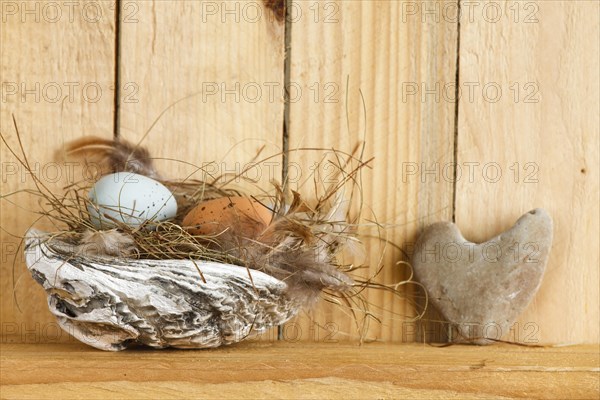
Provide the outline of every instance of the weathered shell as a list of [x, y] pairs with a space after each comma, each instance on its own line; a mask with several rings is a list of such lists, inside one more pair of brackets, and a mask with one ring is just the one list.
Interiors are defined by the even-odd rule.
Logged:
[[[287, 296], [285, 283], [261, 272], [237, 266], [201, 261], [181, 260], [137, 260], [113, 258], [83, 258], [68, 252], [68, 244], [47, 238], [43, 232], [28, 230], [25, 251], [27, 266], [33, 277], [47, 291], [49, 308], [63, 329], [84, 343], [103, 350], [118, 351], [136, 343], [158, 348], [172, 347], [181, 348], [210, 348], [237, 342], [285, 322], [296, 314], [300, 305]], [[198, 267], [207, 282], [202, 282]]]

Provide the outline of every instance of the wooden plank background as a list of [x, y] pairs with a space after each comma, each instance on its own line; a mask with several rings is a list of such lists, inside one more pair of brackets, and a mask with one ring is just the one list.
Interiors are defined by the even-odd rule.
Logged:
[[[461, 25], [460, 82], [478, 83], [472, 103], [465, 92], [459, 104], [458, 165], [473, 163], [474, 179], [470, 179], [465, 175], [457, 182], [456, 221], [468, 239], [483, 240], [509, 227], [522, 214], [536, 207], [546, 208], [554, 219], [554, 242], [542, 287], [527, 311], [520, 318], [510, 336], [549, 342], [599, 342], [599, 256], [596, 244], [599, 236], [599, 97], [599, 2], [554, 2], [513, 3], [519, 8], [502, 7], [503, 18], [494, 23], [496, 17], [477, 18], [471, 23]], [[494, 94], [494, 86], [503, 90], [501, 95]], [[503, 173], [497, 179], [494, 170]]]
[[[418, 2], [353, 0], [291, 1], [287, 28], [257, 1], [121, 1], [118, 13], [111, 1], [78, 1], [71, 11], [59, 3], [60, 19], [50, 2], [18, 2], [2, 0], [0, 36], [1, 129], [13, 147], [16, 143], [11, 114], [17, 119], [30, 160], [38, 161], [43, 172], [63, 143], [84, 134], [140, 140], [163, 112], [145, 140], [166, 176], [185, 176], [194, 169], [166, 159], [179, 159], [198, 164], [215, 161], [218, 172], [239, 170], [265, 144], [264, 155], [291, 149], [288, 160], [307, 176], [318, 155], [292, 151], [300, 147], [333, 147], [348, 151], [360, 140], [366, 140], [365, 158], [375, 157], [372, 169], [365, 172], [363, 192], [368, 213], [384, 225], [389, 240], [409, 252], [419, 230], [430, 222], [455, 219], [469, 240], [485, 240], [510, 226], [521, 214], [535, 207], [546, 207], [555, 219], [555, 243], [542, 289], [508, 339], [530, 339], [548, 343], [599, 342], [598, 289], [598, 146], [598, 42], [598, 2], [561, 2]], [[15, 265], [16, 281], [11, 277], [17, 240], [11, 234], [22, 235], [34, 218], [28, 210], [37, 208], [36, 202], [20, 195], [18, 206], [2, 199], [2, 228], [1, 307], [2, 335], [26, 342], [52, 340], [56, 325], [46, 308], [44, 292], [29, 276], [19, 256]], [[374, 291], [368, 297], [373, 306], [386, 309], [382, 324], [370, 324], [369, 340], [406, 341], [423, 339], [391, 313], [412, 314], [408, 302]], [[336, 307], [321, 305], [309, 316], [295, 321], [301, 340], [322, 340], [333, 330], [338, 341], [355, 335], [351, 319]], [[33, 185], [31, 179], [14, 169], [15, 160], [2, 145], [2, 195]], [[408, 272], [395, 266], [402, 252], [389, 246], [382, 260], [386, 267], [381, 279], [387, 283], [405, 278]], [[464, 175], [455, 182], [444, 173], [454, 162], [466, 172], [466, 163], [476, 163], [474, 180]], [[281, 158], [261, 176], [261, 186], [280, 176], [284, 166]], [[374, 265], [383, 249], [380, 241], [368, 240], [368, 261]], [[498, 166], [504, 175], [494, 183], [485, 173]], [[427, 339], [440, 338], [439, 325], [432, 324]], [[290, 99], [287, 109], [283, 99], [286, 80], [290, 85]], [[455, 13], [460, 5], [463, 13], [459, 24]], [[97, 100], [92, 90], [100, 87], [102, 92]], [[67, 182], [58, 180], [53, 187], [57, 190]], [[433, 321], [439, 317], [432, 311], [426, 318]], [[494, 98], [498, 86], [503, 91], [499, 99]], [[284, 113], [289, 119], [287, 129], [283, 128]]]
[[[115, 79], [115, 11], [110, 2], [76, 2], [69, 17], [69, 8], [43, 8], [46, 3], [36, 2], [25, 3], [2, 1], [0, 5], [0, 76], [1, 94], [0, 129], [12, 148], [19, 149], [11, 115], [16, 119], [29, 160], [33, 165], [37, 164], [40, 179], [47, 185], [57, 191], [78, 177], [69, 176], [74, 169], [54, 160], [54, 152], [61, 149], [64, 143], [86, 134], [109, 138], [113, 135]], [[37, 199], [24, 194], [1, 200], [0, 222], [1, 230], [0, 309], [2, 336], [14, 334], [26, 341], [33, 342], [43, 341], [59, 332], [58, 326], [47, 308], [46, 296], [25, 270], [22, 252], [17, 252], [21, 237], [37, 217], [31, 210], [39, 211]], [[35, 187], [33, 180], [2, 143], [1, 153], [2, 177], [2, 195]]]
[[[446, 102], [422, 102], [420, 96], [407, 96], [408, 87], [453, 81], [456, 73], [456, 24], [432, 21], [422, 22], [421, 18], [406, 16], [403, 2], [387, 1], [342, 1], [332, 2], [298, 2], [292, 17], [290, 79], [305, 95], [290, 105], [290, 148], [308, 147], [335, 148], [349, 152], [360, 141], [366, 141], [364, 160], [375, 157], [371, 169], [363, 172], [364, 218], [377, 221], [384, 226], [379, 230], [364, 227], [362, 232], [369, 235], [379, 235], [402, 247], [406, 241], [413, 241], [417, 231], [431, 221], [452, 219], [452, 182], [434, 181], [423, 182], [419, 179], [409, 179], [403, 172], [413, 165], [452, 162], [454, 131], [454, 104]], [[372, 310], [383, 322], [370, 324], [367, 340], [414, 341], [417, 326], [406, 321], [401, 315], [414, 316], [414, 307], [389, 293], [371, 291], [366, 294]], [[306, 339], [328, 337], [335, 331], [339, 340], [357, 335], [352, 319], [339, 311], [338, 306], [327, 304], [299, 325]], [[400, 251], [375, 239], [366, 241], [368, 270], [364, 272], [364, 278], [373, 275], [380, 262], [385, 266], [377, 280], [386, 283], [398, 282], [409, 277], [408, 269], [394, 264], [403, 258]], [[290, 160], [306, 168], [318, 160], [321, 154], [300, 153], [291, 153]], [[364, 113], [361, 92], [364, 97]]]

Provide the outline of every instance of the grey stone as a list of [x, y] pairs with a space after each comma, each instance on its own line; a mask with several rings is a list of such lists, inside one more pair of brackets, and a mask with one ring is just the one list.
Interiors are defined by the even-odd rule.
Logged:
[[522, 216], [513, 227], [488, 241], [480, 244], [471, 243], [464, 238], [455, 224], [446, 222], [435, 223], [425, 229], [417, 241], [412, 261], [416, 278], [425, 286], [429, 299], [451, 324], [451, 340], [456, 343], [488, 344], [507, 333], [516, 319], [531, 301], [541, 284], [552, 242], [553, 232], [552, 219], [544, 209], [535, 209]]

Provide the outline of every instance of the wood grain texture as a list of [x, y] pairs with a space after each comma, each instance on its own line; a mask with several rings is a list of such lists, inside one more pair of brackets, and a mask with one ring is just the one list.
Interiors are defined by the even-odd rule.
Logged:
[[589, 399], [598, 397], [600, 363], [597, 346], [585, 346], [554, 348], [529, 348], [501, 345], [482, 347], [459, 345], [441, 348], [413, 344], [397, 345], [369, 344], [361, 347], [347, 344], [248, 342], [213, 350], [191, 351], [130, 351], [114, 354], [99, 351], [80, 344], [4, 345], [0, 361], [0, 377], [2, 397], [8, 399], [30, 399], [51, 396], [67, 399], [85, 397], [90, 399], [111, 397], [144, 398], [194, 398], [217, 397], [253, 398], [275, 397], [280, 398], [405, 398], [430, 399], [489, 399], [494, 398]]
[[[120, 31], [121, 53], [119, 65], [121, 81], [130, 85], [135, 96], [120, 103], [120, 136], [136, 143], [150, 130], [143, 143], [154, 157], [168, 159], [157, 163], [167, 177], [182, 179], [188, 177], [207, 180], [222, 173], [239, 173], [264, 145], [264, 157], [280, 152], [282, 148], [284, 28], [259, 1], [222, 2], [189, 0], [124, 2], [122, 13], [134, 13], [132, 22], [122, 22]], [[269, 188], [270, 179], [281, 179], [281, 157], [275, 157], [270, 164], [248, 172], [247, 177], [257, 179], [262, 188]], [[183, 163], [191, 163], [199, 167], [209, 164], [203, 171]], [[151, 131], [153, 122], [161, 117]]]
[[[113, 109], [115, 89], [115, 16], [111, 1], [86, 1], [74, 2], [70, 5], [54, 2], [19, 2], [1, 1], [2, 19], [0, 26], [0, 75], [1, 93], [0, 130], [12, 148], [19, 149], [12, 116], [16, 119], [25, 149], [33, 170], [37, 172], [39, 179], [52, 190], [61, 193], [63, 187], [81, 178], [81, 166], [54, 160], [54, 152], [61, 149], [64, 143], [86, 134], [90, 134], [108, 138], [113, 136]], [[18, 250], [20, 239], [28, 228], [38, 217], [33, 213], [41, 210], [36, 197], [23, 193], [0, 200], [1, 251], [0, 286], [1, 334], [41, 331], [55, 320], [48, 311], [43, 291], [31, 278], [25, 267], [22, 251]], [[1, 143], [2, 168], [0, 193], [4, 196], [15, 191], [34, 188], [34, 180], [10, 153], [7, 147]], [[46, 228], [56, 229], [47, 223], [40, 224]], [[12, 273], [16, 255], [14, 281]]]
[[[123, 18], [120, 27], [120, 80], [131, 88], [132, 98], [124, 98], [119, 105], [119, 137], [135, 142], [142, 141], [156, 160], [159, 171], [169, 178], [180, 179], [190, 178], [208, 181], [223, 174], [242, 174], [242, 178], [231, 182], [233, 186], [252, 190], [258, 195], [257, 187], [272, 192], [271, 180], [281, 180], [282, 156], [278, 155], [255, 167], [250, 164], [263, 146], [260, 159], [278, 154], [282, 151], [284, 55], [284, 27], [261, 2], [247, 0], [226, 2], [187, 0], [163, 1], [158, 0], [146, 1], [123, 2], [122, 15], [129, 14], [131, 18]], [[274, 337], [277, 332], [272, 332], [266, 337]]]
[[[599, 30], [599, 6], [597, 2], [580, 1], [574, 2], [554, 1], [550, 2], [515, 3], [520, 9], [520, 15], [508, 3], [501, 8], [502, 15], [497, 22], [475, 11], [473, 22], [463, 23], [461, 29], [460, 76], [461, 88], [469, 81], [475, 89], [471, 98], [465, 85], [459, 107], [458, 164], [463, 167], [463, 176], [457, 181], [456, 221], [468, 240], [483, 241], [511, 226], [520, 215], [536, 207], [546, 208], [554, 220], [554, 243], [545, 277], [538, 295], [507, 337], [511, 340], [522, 340], [525, 336], [543, 343], [599, 342], [599, 257], [595, 242], [599, 235], [599, 197], [598, 174], [599, 108], [600, 96], [598, 79], [599, 63], [598, 42]], [[533, 250], [526, 243], [518, 243], [520, 254]], [[473, 175], [469, 176], [467, 163], [471, 163]]]
[[[349, 152], [361, 141], [366, 141], [364, 160], [375, 157], [371, 170], [363, 172], [364, 219], [379, 222], [384, 229], [362, 228], [364, 234], [386, 237], [392, 243], [410, 252], [419, 228], [434, 221], [451, 219], [453, 183], [443, 180], [422, 180], [421, 172], [438, 164], [450, 163], [453, 159], [454, 103], [435, 101], [435, 96], [423, 96], [423, 89], [440, 82], [451, 83], [455, 77], [457, 23], [429, 18], [423, 21], [421, 12], [409, 13], [404, 2], [384, 1], [347, 1], [307, 2], [292, 2], [291, 24], [290, 119], [289, 138], [291, 164], [296, 164], [302, 173], [302, 180], [293, 175], [295, 169], [290, 168], [290, 177], [295, 177], [291, 188], [305, 191], [312, 183], [299, 187], [310, 175], [323, 153], [293, 152], [295, 148], [309, 147], [333, 148]], [[369, 338], [379, 340], [413, 341], [417, 327], [404, 325], [404, 317], [416, 315], [414, 309], [407, 301], [379, 291], [369, 291], [368, 300], [383, 323], [371, 323]], [[407, 268], [394, 265], [403, 258], [400, 250], [377, 239], [366, 241], [370, 270], [364, 272], [364, 276], [372, 275], [380, 261], [386, 266], [377, 280], [390, 284], [409, 277]], [[328, 326], [328, 330], [312, 327], [309, 320], [302, 325], [308, 341], [315, 330], [327, 334], [327, 330], [356, 337], [352, 317], [335, 306], [327, 304], [316, 310], [311, 318], [320, 326]], [[318, 180], [324, 181], [330, 172], [321, 167]], [[426, 319], [438, 319], [434, 314], [429, 314]], [[443, 2], [451, 7], [455, 2]], [[364, 97], [364, 113], [361, 92]]]
[[[457, 1], [432, 2], [433, 12], [429, 14], [418, 1], [292, 1], [289, 148], [307, 146], [350, 150], [359, 140], [366, 140], [365, 159], [375, 155], [373, 169], [364, 173], [365, 217], [383, 223], [389, 240], [410, 252], [419, 229], [430, 222], [450, 219], [456, 205], [456, 221], [469, 240], [484, 241], [512, 225], [520, 215], [535, 207], [544, 207], [553, 215], [556, 228], [550, 263], [541, 291], [506, 339], [557, 343], [599, 342], [599, 255], [593, 241], [599, 237], [598, 72], [598, 3], [593, 1], [512, 2], [462, 5], [457, 157], [454, 161], [455, 85], [458, 25], [452, 14]], [[187, 0], [121, 2], [118, 29], [113, 1], [79, 1], [72, 7], [62, 2], [3, 2], [0, 29], [1, 130], [13, 148], [17, 143], [10, 115], [16, 116], [30, 161], [38, 163], [42, 176], [56, 191], [69, 182], [70, 166], [51, 165], [54, 151], [67, 141], [88, 134], [111, 138], [116, 109], [121, 138], [140, 141], [161, 113], [165, 111], [144, 141], [156, 157], [181, 160], [205, 167], [195, 178], [240, 171], [263, 144], [267, 156], [283, 149], [284, 28], [258, 1], [224, 2]], [[57, 326], [47, 309], [43, 291], [28, 277], [15, 236], [22, 235], [36, 217], [29, 211], [39, 209], [35, 198], [19, 196], [1, 200], [0, 334], [16, 334], [24, 340], [49, 341], [57, 335]], [[376, 307], [384, 307], [383, 324], [371, 324], [369, 339], [401, 341], [444, 340], [434, 313], [427, 315], [425, 326], [404, 325], [398, 316], [415, 313], [408, 302], [374, 291], [368, 298]], [[317, 328], [305, 318], [287, 326], [283, 336], [309, 341], [356, 336], [351, 317], [330, 305], [320, 307], [312, 316], [323, 328]], [[385, 249], [383, 281], [390, 283], [408, 277], [407, 270], [393, 265], [403, 257], [399, 250], [374, 240], [367, 242], [368, 263], [374, 266]], [[33, 182], [2, 144], [1, 194], [32, 187]], [[281, 176], [282, 162], [279, 156], [246, 176], [256, 177], [262, 189]], [[159, 167], [167, 177], [185, 177], [196, 169], [176, 161], [160, 161]], [[318, 156], [291, 152], [289, 160], [307, 178]], [[453, 183], [453, 162], [457, 161], [460, 174]], [[18, 254], [14, 281], [12, 272], [14, 254]], [[362, 110], [360, 91], [364, 94], [366, 114]], [[114, 62], [119, 42], [119, 64]], [[115, 86], [119, 92], [115, 108]]]

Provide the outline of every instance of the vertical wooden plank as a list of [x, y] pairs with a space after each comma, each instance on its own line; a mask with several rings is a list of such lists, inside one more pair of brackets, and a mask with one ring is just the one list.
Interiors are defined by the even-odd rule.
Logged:
[[[233, 1], [176, 0], [172, 1], [123, 1], [120, 36], [121, 44], [119, 68], [122, 85], [128, 85], [131, 97], [121, 96], [119, 133], [121, 137], [148, 147], [161, 173], [166, 177], [176, 179], [192, 178], [210, 181], [212, 177], [227, 173], [239, 174], [245, 169], [263, 146], [262, 157], [277, 155], [267, 162], [250, 169], [243, 177], [257, 181], [250, 185], [242, 179], [234, 180], [233, 185], [252, 190], [258, 196], [257, 187], [272, 192], [271, 180], [281, 180], [282, 158], [284, 51], [284, 24], [261, 2], [247, 0]], [[262, 335], [263, 339], [276, 340], [276, 329]]]
[[[365, 218], [377, 221], [385, 226], [383, 233], [390, 242], [410, 251], [419, 228], [432, 221], [452, 219], [452, 182], [440, 178], [441, 168], [453, 161], [454, 115], [454, 101], [442, 99], [444, 87], [455, 80], [456, 43], [457, 23], [450, 17], [457, 4], [453, 1], [432, 3], [384, 1], [292, 1], [289, 17], [292, 22], [290, 96], [290, 163], [297, 163], [304, 179], [311, 175], [311, 168], [321, 155], [304, 152], [293, 152], [294, 148], [309, 147], [334, 148], [348, 152], [361, 140], [366, 141], [365, 158], [375, 157], [372, 170], [365, 171], [363, 185]], [[382, 324], [371, 323], [368, 340], [412, 341], [416, 339], [416, 325], [406, 322], [396, 314], [411, 316], [414, 312], [409, 303], [389, 294], [373, 290], [368, 292], [368, 300], [372, 305], [372, 310], [382, 318]], [[343, 340], [357, 335], [351, 317], [335, 306], [322, 304], [314, 311], [313, 320], [324, 329], [316, 328], [306, 319], [296, 321], [304, 340]], [[399, 250], [374, 239], [365, 242], [370, 267], [365, 276], [374, 272], [383, 251], [383, 272], [378, 280], [389, 284], [408, 278], [408, 271], [395, 265], [403, 256]], [[362, 233], [378, 235], [377, 229], [363, 228]], [[291, 188], [297, 188], [301, 179], [296, 179]], [[364, 95], [365, 115], [359, 92]], [[425, 170], [438, 170], [432, 175]]]
[[[112, 1], [87, 1], [61, 2], [32, 1], [26, 2], [3, 0], [0, 4], [0, 84], [1, 93], [0, 130], [12, 148], [19, 149], [12, 116], [16, 119], [29, 161], [41, 180], [53, 190], [62, 193], [62, 188], [78, 177], [77, 172], [79, 166], [54, 160], [54, 153], [65, 143], [87, 133], [108, 138], [113, 136], [113, 113], [115, 81], [115, 15]], [[22, 252], [17, 250], [21, 236], [36, 219], [35, 211], [39, 211], [38, 198], [24, 194], [3, 198], [14, 191], [34, 188], [33, 179], [10, 153], [5, 145], [1, 143], [1, 233], [0, 301], [2, 337], [12, 336], [10, 340], [37, 342], [66, 339], [67, 335], [61, 332], [47, 308], [45, 292], [31, 277], [25, 267]]]
[[[598, 70], [599, 5], [593, 1], [539, 1], [491, 4], [486, 15], [482, 6], [473, 8], [472, 20], [461, 25], [460, 80], [463, 90], [459, 111], [458, 162], [463, 168], [463, 177], [457, 181], [457, 199], [456, 220], [468, 240], [482, 241], [511, 226], [520, 215], [536, 207], [545, 207], [554, 218], [554, 242], [542, 287], [533, 302], [506, 337], [510, 340], [550, 343], [599, 342], [598, 281], [599, 188], [598, 183], [599, 95]], [[475, 174], [470, 179], [465, 166], [469, 161]], [[465, 86], [468, 81], [474, 88], [472, 100]]]
[[[122, 7], [120, 76], [123, 83], [130, 85], [131, 99], [124, 98], [120, 105], [120, 136], [137, 143], [163, 111], [164, 113], [142, 143], [149, 148], [154, 157], [185, 161], [200, 166], [206, 163], [218, 162], [207, 169], [212, 174], [241, 171], [256, 154], [260, 147], [265, 146], [264, 155], [272, 155], [282, 150], [283, 101], [284, 27], [261, 2], [243, 0], [227, 2], [187, 0], [170, 1], [142, 1], [124, 2]], [[184, 178], [194, 171], [193, 167], [174, 161], [157, 162], [167, 177]], [[270, 185], [270, 179], [281, 179], [281, 158], [271, 160], [278, 165], [269, 165], [251, 174], [260, 173], [260, 184], [267, 189]], [[199, 171], [192, 178], [208, 178]]]

